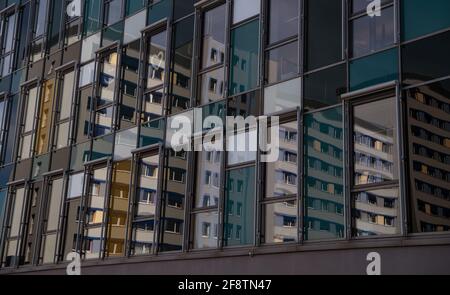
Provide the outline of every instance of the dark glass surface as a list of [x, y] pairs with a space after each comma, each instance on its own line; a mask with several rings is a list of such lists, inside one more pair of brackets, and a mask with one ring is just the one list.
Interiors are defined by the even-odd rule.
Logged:
[[450, 52], [450, 32], [441, 34], [405, 45], [402, 49], [403, 82], [408, 85], [412, 85], [443, 77], [450, 75], [450, 55], [447, 53]]
[[337, 104], [341, 102], [340, 96], [347, 92], [347, 68], [345, 64], [316, 72], [305, 76], [304, 83], [305, 90], [304, 105], [305, 110], [309, 111]]

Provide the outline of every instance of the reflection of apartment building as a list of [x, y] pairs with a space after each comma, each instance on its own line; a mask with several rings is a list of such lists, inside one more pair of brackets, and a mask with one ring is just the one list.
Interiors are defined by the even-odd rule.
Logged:
[[[197, 180], [197, 193], [196, 208], [210, 208], [219, 205], [221, 186], [220, 172], [221, 168], [221, 152], [215, 151], [206, 152], [206, 151], [201, 154], [205, 156], [202, 160], [201, 172], [200, 172], [203, 177]], [[217, 246], [219, 221], [217, 212], [207, 214], [199, 214], [195, 222], [196, 230], [197, 232], [202, 233], [201, 236], [197, 236], [194, 242], [199, 248], [209, 248]]]
[[340, 238], [344, 238], [344, 208], [343, 159], [343, 128], [341, 119], [341, 115], [334, 112], [330, 113], [321, 113], [310, 118], [306, 121], [307, 133], [306, 143], [307, 147], [307, 158], [305, 159], [307, 167], [306, 184], [307, 199], [306, 204], [308, 213], [305, 221], [305, 225], [308, 229], [308, 239], [314, 240]]
[[410, 171], [411, 183], [410, 192], [412, 201], [411, 206], [413, 230], [420, 232], [441, 232], [450, 230], [450, 103], [450, 94], [448, 90], [437, 85], [436, 87], [423, 86], [407, 91], [408, 103], [408, 137], [410, 149]]

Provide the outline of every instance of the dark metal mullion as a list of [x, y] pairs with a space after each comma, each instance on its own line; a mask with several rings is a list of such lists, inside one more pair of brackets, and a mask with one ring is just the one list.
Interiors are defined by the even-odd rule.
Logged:
[[344, 195], [347, 196], [347, 201], [345, 205], [347, 218], [346, 219], [347, 226], [346, 231], [346, 236], [347, 240], [352, 239], [353, 225], [352, 213], [353, 203], [352, 187], [354, 183], [354, 162], [353, 127], [353, 107], [350, 102], [346, 101], [344, 104], [344, 122], [345, 126], [344, 131], [344, 137], [345, 169], [344, 173], [345, 185], [345, 191]]

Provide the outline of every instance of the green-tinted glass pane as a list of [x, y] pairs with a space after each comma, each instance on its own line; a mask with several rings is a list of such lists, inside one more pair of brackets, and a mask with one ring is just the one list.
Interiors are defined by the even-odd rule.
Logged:
[[233, 30], [231, 34], [231, 73], [229, 89], [230, 95], [234, 95], [240, 93], [256, 88], [258, 80], [259, 50], [259, 21], [258, 19]]
[[239, 169], [227, 172], [226, 187], [226, 195], [224, 231], [224, 240], [225, 246], [229, 246], [248, 245], [253, 244], [254, 238], [254, 217], [255, 195], [255, 168], [253, 167]]
[[149, 8], [148, 15], [148, 24], [151, 24], [156, 22], [164, 18], [169, 17], [171, 11], [172, 5], [172, 0], [163, 0], [157, 3], [156, 3]]
[[350, 90], [353, 91], [378, 84], [398, 79], [398, 53], [397, 49], [392, 49], [377, 54], [353, 61], [350, 64]]
[[126, 3], [125, 12], [126, 16], [133, 14], [146, 6], [147, 1], [145, 0], [127, 0]]
[[90, 142], [86, 142], [77, 145], [72, 148], [71, 157], [71, 162], [70, 166], [71, 170], [78, 171], [83, 170], [84, 168], [84, 163], [89, 161], [90, 159]]
[[408, 0], [406, 1], [402, 1], [402, 28], [403, 30], [402, 35], [404, 40], [410, 40], [445, 28], [450, 27], [450, 19], [449, 15], [450, 7], [450, 1], [446, 0], [431, 0], [427, 1], [419, 0]]
[[305, 177], [305, 240], [316, 240], [339, 239], [344, 238], [345, 234], [344, 199], [343, 146], [343, 116], [341, 107], [332, 109], [307, 115], [305, 118]]
[[104, 29], [102, 39], [102, 45], [103, 47], [111, 45], [113, 42], [122, 40], [123, 36], [124, 24], [124, 22], [122, 21]]
[[89, 35], [97, 31], [101, 28], [101, 9], [102, 1], [96, 0], [87, 0], [85, 1], [84, 24], [83, 26], [84, 30], [84, 35]]
[[160, 119], [155, 121], [149, 122], [142, 125], [141, 130], [139, 142], [139, 148], [156, 144], [162, 143], [164, 138], [165, 128], [165, 121], [164, 119]]

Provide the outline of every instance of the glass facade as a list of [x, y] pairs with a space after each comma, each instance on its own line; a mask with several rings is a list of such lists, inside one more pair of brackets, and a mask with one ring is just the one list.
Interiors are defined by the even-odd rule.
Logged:
[[[76, 1], [40, 0], [0, 1], [0, 268], [48, 265], [66, 261], [69, 253], [78, 252], [84, 260], [94, 261], [133, 256], [155, 256], [176, 253], [227, 251], [289, 245], [351, 242], [378, 237], [396, 238], [425, 233], [450, 232], [450, 8], [447, 0], [383, 0], [376, 16], [367, 15], [368, 0], [213, 0], [209, 1], [141, 0], [96, 0]], [[248, 124], [215, 138], [224, 140], [220, 149], [179, 151], [169, 144], [170, 128], [177, 113], [203, 120], [212, 114], [217, 119], [239, 116]], [[277, 157], [267, 164], [262, 160], [269, 152], [256, 145], [263, 137], [280, 142]], [[194, 129], [193, 139], [208, 139], [208, 131], [225, 131], [212, 123]], [[266, 119], [270, 115], [267, 131], [255, 127]], [[226, 148], [246, 148], [256, 146], [255, 150], [222, 151]]]

